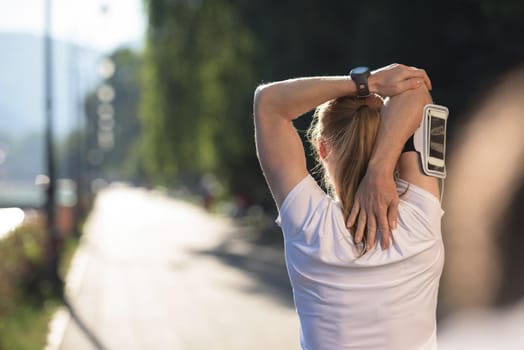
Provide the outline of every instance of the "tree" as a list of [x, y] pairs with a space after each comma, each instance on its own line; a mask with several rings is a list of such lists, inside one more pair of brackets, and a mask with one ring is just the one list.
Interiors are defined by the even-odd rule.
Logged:
[[253, 136], [250, 115], [252, 95], [255, 86], [252, 61], [253, 45], [250, 33], [241, 26], [233, 8], [227, 1], [148, 1], [149, 26], [144, 73], [144, 96], [142, 106], [143, 121], [145, 128], [144, 151], [148, 173], [156, 179], [165, 183], [172, 183], [175, 178], [188, 178], [204, 172], [216, 172], [223, 179], [229, 179], [234, 172], [229, 168], [254, 157]]
[[141, 63], [141, 56], [130, 49], [124, 48], [115, 51], [110, 57], [115, 66], [115, 73], [105, 82], [115, 90], [115, 96], [112, 104], [114, 111], [112, 130], [114, 137], [114, 144], [112, 148], [100, 151], [97, 140], [97, 133], [101, 126], [98, 110], [100, 103], [97, 97], [97, 91], [100, 85], [86, 97], [87, 133], [88, 152], [101, 152], [102, 158], [99, 167], [100, 175], [111, 180], [142, 181], [141, 161], [138, 155], [140, 138], [142, 129], [139, 117], [139, 103], [141, 92], [140, 75]]
[[[259, 202], [271, 203], [254, 153], [251, 115], [253, 91], [258, 83], [306, 75], [344, 74], [357, 64], [376, 68], [394, 62], [423, 67], [429, 72], [435, 87], [433, 94], [435, 101], [449, 106], [452, 114], [449, 125], [451, 137], [463, 113], [503, 73], [521, 62], [524, 52], [520, 37], [524, 24], [520, 19], [524, 9], [518, 1], [495, 2], [491, 0], [429, 1], [420, 2], [379, 0], [364, 2], [340, 0], [321, 3], [315, 0], [262, 1], [216, 0], [146, 0], [149, 22], [143, 83], [145, 91], [142, 107], [146, 135], [142, 144], [149, 174], [163, 183], [172, 183], [173, 179], [196, 178], [207, 170], [217, 173], [233, 193], [249, 193]], [[310, 119], [302, 118], [294, 124], [301, 130], [307, 129]]]

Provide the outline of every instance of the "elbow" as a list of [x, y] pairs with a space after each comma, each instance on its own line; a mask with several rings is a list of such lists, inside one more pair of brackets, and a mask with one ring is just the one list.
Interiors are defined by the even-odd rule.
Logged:
[[408, 102], [413, 104], [414, 110], [419, 112], [413, 114], [413, 121], [417, 127], [422, 123], [423, 117], [423, 112], [425, 105], [433, 103], [430, 93], [424, 85], [420, 87], [412, 90], [405, 91], [403, 94], [406, 94], [407, 100]]
[[257, 108], [260, 104], [263, 99], [263, 97], [265, 94], [264, 89], [265, 91], [265, 85], [260, 85], [255, 89], [253, 101], [254, 110], [255, 112]]
[[291, 120], [297, 117], [289, 109], [289, 102], [287, 101], [286, 92], [280, 83], [271, 83], [258, 86], [255, 91], [254, 96], [254, 101], [253, 105], [254, 117], [256, 118], [273, 119], [271, 120], [280, 119]]
[[254, 94], [253, 107], [253, 113], [255, 117], [259, 116], [267, 111], [268, 107], [271, 103], [270, 91], [267, 84], [265, 85], [261, 85], [257, 87]]

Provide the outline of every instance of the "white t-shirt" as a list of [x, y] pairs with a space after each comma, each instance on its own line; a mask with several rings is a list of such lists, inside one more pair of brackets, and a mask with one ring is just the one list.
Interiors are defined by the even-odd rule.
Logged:
[[400, 198], [397, 229], [393, 231], [393, 244], [388, 250], [381, 250], [378, 239], [374, 249], [361, 256], [345, 224], [341, 206], [321, 189], [309, 174], [288, 195], [282, 204], [277, 222], [281, 227], [284, 235], [286, 264], [293, 289], [294, 301], [300, 321], [300, 339], [302, 348], [306, 350], [379, 349], [419, 350], [436, 349], [436, 307], [439, 282], [444, 262], [444, 251], [441, 235], [441, 218], [443, 214], [439, 200], [427, 191], [401, 180], [397, 180], [397, 192], [402, 193], [409, 188]]

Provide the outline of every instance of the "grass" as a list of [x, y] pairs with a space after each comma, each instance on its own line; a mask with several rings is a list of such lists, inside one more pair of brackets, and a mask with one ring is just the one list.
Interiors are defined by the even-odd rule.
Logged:
[[[0, 350], [30, 350], [43, 349], [47, 343], [48, 325], [53, 315], [62, 304], [60, 295], [62, 291], [52, 291], [46, 278], [45, 271], [42, 267], [44, 263], [43, 256], [40, 252], [34, 252], [35, 246], [42, 250], [44, 245], [42, 241], [44, 226], [39, 223], [31, 224], [29, 228], [22, 228], [18, 237], [13, 237], [12, 242], [6, 241], [1, 242], [3, 250], [0, 250], [0, 264], [5, 264], [6, 280], [3, 275], [1, 283], [9, 283], [14, 287], [4, 290], [4, 295], [0, 292], [0, 298], [4, 298], [3, 310], [0, 314]], [[74, 253], [78, 245], [78, 239], [71, 235], [63, 243], [60, 255], [60, 263], [59, 272], [61, 276], [65, 276]], [[33, 237], [35, 243], [28, 248], [18, 249], [18, 253], [9, 255], [8, 251], [16, 251], [11, 247], [18, 247], [22, 245], [18, 242], [33, 242]], [[31, 264], [24, 264], [25, 260], [30, 260]], [[23, 269], [23, 273], [18, 271]]]
[[1, 328], [0, 332], [1, 336], [0, 345], [0, 349], [4, 350], [30, 350], [43, 349], [46, 343], [48, 329], [48, 325], [53, 314], [57, 309], [60, 304], [59, 298], [54, 298], [45, 301], [42, 305], [20, 305], [13, 314], [10, 315], [9, 319]]

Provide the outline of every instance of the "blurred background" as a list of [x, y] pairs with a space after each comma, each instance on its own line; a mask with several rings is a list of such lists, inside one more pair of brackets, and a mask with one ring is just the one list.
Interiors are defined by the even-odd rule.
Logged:
[[[432, 79], [434, 102], [449, 106], [448, 141], [448, 172], [444, 200], [444, 239], [446, 246], [446, 265], [441, 284], [438, 316], [441, 349], [524, 349], [524, 237], [524, 77], [524, 3], [516, 0], [441, 1], [358, 1], [108, 0], [21, 0], [0, 2], [0, 349], [298, 349], [298, 326], [283, 258], [282, 235], [273, 222], [276, 212], [258, 165], [253, 142], [252, 94], [259, 83], [301, 76], [346, 74], [358, 64], [376, 68], [395, 62], [425, 68]], [[298, 130], [306, 130], [311, 119], [309, 115], [295, 122]]]

